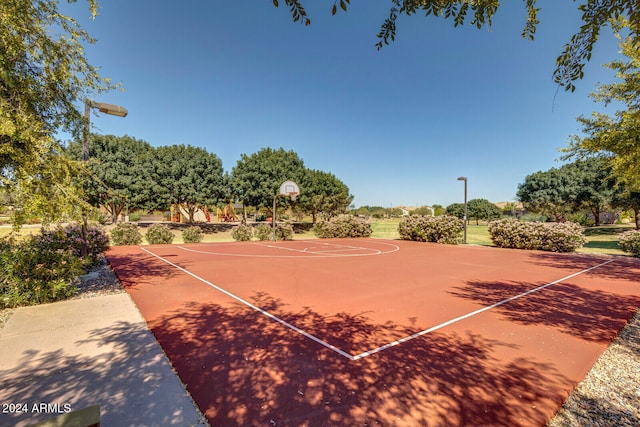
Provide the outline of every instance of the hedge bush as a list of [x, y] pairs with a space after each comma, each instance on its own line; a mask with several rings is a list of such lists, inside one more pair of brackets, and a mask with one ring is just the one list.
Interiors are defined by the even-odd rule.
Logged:
[[[42, 247], [42, 250], [62, 250], [69, 251], [77, 257], [81, 257], [83, 241], [81, 224], [76, 223], [72, 223], [65, 226], [58, 225], [57, 227], [49, 229], [43, 227], [41, 230], [41, 235], [36, 237], [34, 242]], [[91, 225], [86, 227], [86, 240], [87, 256], [84, 261], [87, 266], [94, 265], [98, 263], [103, 253], [108, 249], [109, 243], [109, 238], [102, 226], [95, 226]]]
[[492, 241], [496, 246], [506, 248], [537, 250], [556, 252], [572, 252], [583, 246], [587, 241], [583, 233], [582, 227], [578, 224], [570, 222], [557, 223], [525, 222], [510, 218], [490, 222], [488, 228]]
[[0, 242], [0, 308], [15, 307], [26, 305], [32, 305], [51, 302], [67, 298], [75, 293], [77, 289], [71, 281], [85, 271], [83, 261], [74, 253], [74, 249], [68, 248], [60, 248], [60, 240], [41, 236], [28, 237], [18, 243], [6, 241]]
[[118, 246], [135, 245], [142, 243], [142, 236], [138, 230], [137, 226], [132, 223], [118, 223], [115, 227], [111, 232], [111, 240], [113, 244]]
[[271, 240], [273, 235], [273, 231], [271, 226], [267, 224], [261, 224], [254, 228], [253, 230], [253, 236], [259, 240], [262, 241]]
[[619, 241], [619, 245], [622, 250], [636, 257], [640, 257], [640, 230], [631, 230], [620, 234]]
[[187, 228], [182, 231], [182, 238], [184, 243], [200, 243], [203, 239], [204, 235], [201, 228], [197, 226], [194, 226]]
[[251, 226], [241, 224], [233, 228], [231, 235], [234, 240], [239, 241], [250, 241], [252, 237], [253, 231]]
[[275, 240], [292, 240], [294, 232], [292, 224], [288, 223], [277, 223], [275, 230]]
[[462, 235], [464, 228], [464, 221], [452, 215], [434, 216], [411, 215], [413, 216], [405, 217], [399, 223], [398, 229], [401, 239], [425, 242], [433, 242], [443, 244], [457, 244], [462, 242]]
[[314, 232], [318, 238], [347, 238], [370, 237], [373, 231], [371, 225], [367, 220], [352, 215], [342, 214], [325, 221], [319, 221], [314, 227]]
[[150, 226], [145, 234], [145, 238], [149, 244], [171, 244], [174, 238], [173, 234], [168, 226], [163, 224], [154, 224]]

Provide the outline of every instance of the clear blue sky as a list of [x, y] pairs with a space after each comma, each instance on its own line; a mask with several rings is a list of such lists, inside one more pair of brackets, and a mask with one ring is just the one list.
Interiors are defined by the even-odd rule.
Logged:
[[469, 198], [486, 198], [494, 202], [514, 200], [518, 185], [528, 174], [558, 166], [559, 151], [573, 134], [580, 132], [576, 117], [605, 109], [588, 97], [598, 83], [613, 82], [612, 72], [600, 66], [618, 57], [618, 46], [610, 31], [604, 31], [575, 93], [560, 92], [550, 79], [557, 57], [581, 22], [575, 2], [567, 0], [540, 0], [540, 24], [533, 42], [520, 38], [526, 15], [524, 1], [503, 1], [491, 29], [454, 28], [451, 21], [418, 15], [399, 18], [396, 42], [377, 52], [374, 46], [379, 26], [388, 14], [389, 0], [354, 1], [347, 12], [330, 17], [331, 1], [305, 0], [313, 24], [309, 27], [291, 22], [287, 7], [274, 8], [270, 0], [210, 1], [162, 1], [102, 0], [100, 15], [91, 22], [85, 2], [61, 6], [99, 41], [86, 49], [91, 64], [101, 67], [101, 75], [122, 82], [124, 90], [103, 94], [95, 100], [125, 106], [130, 115], [123, 119], [107, 115], [92, 116], [93, 132], [136, 137], [156, 146], [182, 144], [203, 147], [220, 157], [226, 171], [231, 171], [241, 156], [268, 147], [297, 151], [307, 167], [332, 172], [350, 188], [356, 205], [445, 205], [463, 200], [463, 185], [455, 179], [462, 175], [469, 178]]

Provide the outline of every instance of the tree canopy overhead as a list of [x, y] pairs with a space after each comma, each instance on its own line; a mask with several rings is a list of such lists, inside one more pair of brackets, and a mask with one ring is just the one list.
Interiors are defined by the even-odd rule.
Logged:
[[[631, 37], [635, 39], [640, 33], [640, 0], [584, 0], [580, 3], [576, 2], [578, 10], [582, 13], [582, 24], [566, 44], [556, 61], [556, 67], [552, 79], [567, 90], [575, 90], [574, 82], [583, 77], [583, 68], [590, 59], [593, 49], [602, 29], [613, 21], [627, 20]], [[455, 27], [468, 23], [478, 28], [491, 27], [493, 18], [500, 7], [500, 0], [388, 0], [390, 4], [389, 15], [383, 22], [377, 35], [378, 41], [375, 46], [379, 49], [396, 39], [398, 17], [402, 15], [410, 16], [419, 13], [451, 20]], [[537, 0], [522, 0], [525, 8], [522, 37], [533, 40], [539, 22]], [[294, 21], [309, 25], [311, 21], [300, 0], [285, 0]], [[350, 0], [334, 0], [330, 13], [337, 14], [339, 4], [340, 10], [347, 11]], [[278, 8], [279, 0], [273, 0], [274, 5]]]
[[[18, 204], [20, 212], [41, 215], [47, 221], [74, 212], [82, 200], [76, 187], [79, 165], [65, 158], [63, 149], [53, 136], [61, 129], [79, 137], [85, 125], [83, 115], [78, 108], [84, 98], [93, 93], [98, 93], [115, 87], [98, 75], [98, 70], [87, 62], [82, 44], [95, 42], [78, 24], [74, 19], [59, 12], [57, 0], [1, 0], [0, 5], [0, 181], [5, 188], [20, 193]], [[92, 16], [96, 14], [96, 0], [87, 0]]]

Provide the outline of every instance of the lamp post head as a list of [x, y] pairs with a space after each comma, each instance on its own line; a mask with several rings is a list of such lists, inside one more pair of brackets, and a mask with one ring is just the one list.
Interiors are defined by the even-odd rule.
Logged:
[[463, 181], [467, 181], [467, 177], [460, 176], [462, 177], [458, 177], [457, 180]]
[[123, 107], [115, 105], [104, 103], [96, 102], [92, 102], [90, 106], [97, 109], [101, 112], [106, 114], [113, 115], [121, 117], [126, 117], [128, 113], [127, 109]]

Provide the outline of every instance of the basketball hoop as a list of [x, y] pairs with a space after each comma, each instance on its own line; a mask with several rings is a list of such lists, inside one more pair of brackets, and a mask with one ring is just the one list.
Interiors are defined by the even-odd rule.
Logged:
[[276, 201], [279, 196], [288, 196], [292, 201], [296, 201], [296, 199], [300, 191], [298, 186], [294, 181], [287, 180], [281, 184], [279, 190], [279, 194], [274, 195], [273, 204], [273, 218], [272, 222], [273, 234], [272, 239], [275, 240], [276, 219], [277, 211], [277, 206]]

